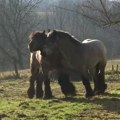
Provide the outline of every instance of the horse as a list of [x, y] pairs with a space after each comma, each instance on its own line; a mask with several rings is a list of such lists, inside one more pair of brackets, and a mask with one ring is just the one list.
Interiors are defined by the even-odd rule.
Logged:
[[[81, 42], [77, 39], [71, 35], [67, 32], [58, 30], [52, 30], [54, 31], [50, 32], [49, 33], [47, 36], [46, 48], [49, 49], [50, 53], [46, 52], [46, 54], [48, 54], [54, 52], [54, 50], [59, 51], [62, 55], [62, 65], [66, 71], [71, 70], [80, 74], [82, 79], [83, 85], [85, 86], [86, 94], [86, 98], [93, 99], [95, 94], [99, 94], [104, 93], [107, 87], [107, 84], [105, 84], [105, 68], [107, 61], [107, 53], [106, 48], [102, 41], [95, 39], [87, 39], [82, 42]], [[90, 83], [90, 75], [91, 75], [94, 81], [94, 91], [93, 91], [91, 86]]]
[[[65, 96], [66, 97], [70, 95], [75, 95], [76, 91], [74, 85], [70, 82], [69, 77], [68, 73], [67, 75], [66, 73], [63, 69], [61, 62], [61, 56], [58, 52], [60, 51], [55, 51], [51, 54], [46, 57], [46, 53], [43, 51], [44, 47], [44, 46], [46, 43], [47, 34], [44, 32], [46, 31], [42, 32], [36, 31], [32, 33], [29, 36], [30, 42], [28, 46], [29, 46], [29, 48], [30, 52], [34, 52], [39, 50], [41, 51], [40, 55], [41, 53], [41, 59], [39, 59], [39, 63], [41, 64], [36, 66], [39, 67], [37, 66], [41, 67], [39, 69], [41, 68], [42, 72], [40, 72], [40, 75], [34, 75], [37, 76], [41, 76], [37, 78], [41, 78], [44, 80], [40, 80], [44, 82], [44, 86], [45, 86], [43, 97], [45, 99], [54, 97], [53, 96], [51, 90], [50, 83], [50, 79], [49, 75], [52, 71], [56, 71], [56, 72], [58, 75], [58, 82], [60, 85], [62, 92]], [[30, 89], [34, 87], [29, 87], [28, 91], [28, 95], [29, 97], [31, 93], [34, 94], [34, 89]], [[40, 87], [40, 91], [38, 96], [40, 96], [42, 92], [41, 91], [41, 83], [43, 82], [38, 82]], [[32, 80], [34, 79], [30, 80], [30, 86], [34, 86], [34, 80]], [[33, 98], [33, 95], [32, 96]]]
[[[41, 54], [41, 52], [40, 51], [37, 51], [30, 53], [30, 68], [31, 72], [30, 81], [30, 85], [27, 91], [28, 96], [29, 98], [33, 98], [34, 96], [34, 94], [36, 94], [36, 98], [42, 98], [43, 94], [43, 90], [42, 86], [43, 82], [43, 75], [41, 63], [41, 57], [42, 59]], [[35, 80], [36, 82], [36, 89], [35, 88]], [[36, 91], [35, 93], [35, 89]]]

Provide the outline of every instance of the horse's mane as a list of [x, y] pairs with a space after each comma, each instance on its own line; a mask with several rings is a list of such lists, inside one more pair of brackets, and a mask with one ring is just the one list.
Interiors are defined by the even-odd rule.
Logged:
[[31, 32], [29, 36], [29, 39], [31, 39], [35, 36], [36, 36], [42, 32], [38, 31], [34, 31], [36, 32]]
[[80, 45], [81, 43], [79, 40], [69, 33], [61, 30], [55, 30], [56, 32], [61, 34], [61, 33], [68, 36], [70, 38], [69, 41], [76, 45]]
[[33, 31], [35, 32], [31, 32], [29, 36], [29, 39], [32, 40], [34, 38], [39, 38], [40, 34], [44, 33], [44, 31]]

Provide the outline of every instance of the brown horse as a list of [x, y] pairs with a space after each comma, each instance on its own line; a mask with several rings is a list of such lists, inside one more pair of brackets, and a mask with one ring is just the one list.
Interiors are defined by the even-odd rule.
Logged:
[[[76, 94], [75, 93], [75, 88], [71, 82], [69, 80], [69, 75], [67, 74], [66, 73], [63, 68], [61, 62], [61, 56], [59, 52], [60, 51], [55, 51], [51, 54], [46, 57], [46, 55], [44, 51], [43, 52], [44, 46], [46, 43], [45, 39], [46, 41], [47, 35], [44, 33], [46, 32], [33, 32], [35, 33], [31, 33], [29, 37], [30, 40], [29, 47], [30, 52], [33, 52], [39, 50], [41, 51], [41, 59], [39, 59], [39, 64], [41, 65], [38, 65], [35, 69], [41, 68], [41, 70], [38, 71], [40, 71], [40, 75], [36, 74], [38, 75], [35, 74], [35, 76], [41, 76], [37, 78], [41, 78], [43, 79], [38, 81], [41, 81], [41, 82], [38, 82], [40, 87], [40, 91], [38, 90], [38, 86], [36, 91], [39, 91], [37, 96], [41, 96], [42, 95], [41, 88], [42, 88], [41, 85], [42, 81], [44, 82], [45, 87], [44, 94], [44, 98], [49, 98], [53, 97], [52, 94], [50, 84], [50, 80], [49, 73], [52, 71], [56, 70], [58, 74], [58, 83], [60, 84], [61, 88], [62, 91], [65, 96], [72, 95]], [[34, 90], [35, 92], [33, 85], [34, 87], [34, 80], [32, 79], [30, 79], [30, 86], [28, 90], [28, 95], [29, 97], [33, 97], [34, 93], [35, 93]], [[36, 73], [38, 73], [37, 71]], [[41, 71], [42, 70], [42, 73]]]
[[78, 73], [81, 75], [83, 84], [84, 84], [86, 91], [86, 97], [93, 99], [94, 93], [91, 87], [90, 82], [90, 76], [91, 74], [94, 80], [94, 87], [95, 93], [104, 93], [107, 86], [105, 83], [104, 74], [104, 72], [106, 64], [106, 49], [103, 43], [99, 40], [94, 40], [88, 39], [83, 41], [82, 43], [68, 33], [63, 31], [55, 30], [48, 34], [48, 40], [46, 45], [50, 52], [48, 53], [46, 50], [46, 54], [48, 54], [54, 52], [55, 50], [60, 52], [62, 57], [62, 65], [65, 69], [66, 71], [69, 70], [73, 70], [73, 71]]
[[[30, 64], [31, 74], [30, 81], [30, 85], [27, 92], [28, 93], [28, 97], [31, 98], [35, 97], [34, 96], [34, 94], [36, 94], [36, 98], [41, 98], [43, 95], [42, 82], [43, 84], [43, 75], [41, 63], [41, 58], [40, 51], [35, 51], [37, 52], [30, 53]], [[35, 90], [35, 80], [36, 82], [36, 93]]]

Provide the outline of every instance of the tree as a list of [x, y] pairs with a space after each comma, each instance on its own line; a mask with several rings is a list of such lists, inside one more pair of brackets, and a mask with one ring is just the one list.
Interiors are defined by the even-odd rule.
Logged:
[[[120, 22], [120, 2], [118, 1], [101, 0], [95, 0], [97, 1], [91, 0], [86, 0], [86, 2], [82, 2], [84, 3], [78, 6], [79, 10], [79, 13], [85, 17], [86, 17], [92, 20], [98, 24], [102, 25], [103, 26], [119, 24]], [[91, 11], [87, 13], [86, 11]], [[88, 14], [91, 12], [92, 12], [92, 14]]]
[[83, 4], [78, 5], [78, 10], [79, 14], [80, 14], [94, 23], [101, 27], [108, 29], [108, 33], [109, 31], [111, 35], [112, 36], [106, 39], [109, 39], [105, 41], [107, 41], [108, 51], [109, 49], [109, 54], [111, 57], [120, 56], [120, 51], [119, 53], [120, 45], [119, 35], [120, 31], [120, 2], [118, 1], [101, 0], [95, 0], [97, 1], [92, 0], [88, 0], [85, 2], [83, 2]]
[[[88, 38], [99, 39], [103, 41], [107, 47], [108, 51], [108, 56], [110, 57], [114, 57], [120, 55], [119, 51], [118, 51], [120, 48], [119, 33], [117, 32], [120, 32], [119, 22], [120, 16], [119, 12], [120, 10], [120, 2], [115, 1], [103, 0], [85, 0], [77, 1], [78, 0], [72, 2], [72, 4], [74, 6], [70, 6], [69, 3], [65, 2], [68, 4], [59, 4], [55, 6], [57, 8], [54, 10], [56, 15], [56, 23], [57, 22], [61, 23], [57, 20], [61, 16], [61, 22], [63, 22], [63, 23], [59, 25], [62, 25], [62, 29], [68, 31], [82, 40], [86, 38]], [[61, 14], [57, 14], [57, 10], [56, 9], [60, 9], [58, 10], [61, 11]], [[63, 2], [66, 0], [60, 0]], [[70, 4], [71, 2], [71, 0], [70, 0]], [[59, 28], [58, 25], [57, 27]], [[62, 16], [61, 15], [62, 14]]]
[[34, 11], [36, 7], [38, 7], [42, 0], [1, 0], [0, 3], [0, 41], [0, 49], [2, 53], [0, 54], [5, 55], [2, 57], [5, 57], [14, 68], [17, 77], [19, 77], [18, 68], [18, 67], [23, 68], [24, 68], [24, 59], [27, 53], [27, 47], [26, 47], [28, 42], [27, 39], [28, 34], [33, 28], [39, 24], [40, 24], [40, 21], [37, 21], [36, 13]]
[[[83, 17], [77, 14], [76, 15], [76, 10], [77, 10], [75, 5], [76, 1], [80, 1], [78, 0], [73, 1], [71, 0], [60, 0], [58, 3], [58, 4], [52, 6], [51, 11], [51, 15], [47, 16], [46, 19], [50, 18], [49, 19], [49, 27], [55, 29], [59, 29], [64, 30], [69, 32], [78, 38], [80, 38], [82, 41], [85, 37], [85, 33], [86, 34], [88, 33], [87, 29], [88, 31], [88, 25], [85, 21]], [[74, 12], [71, 10], [69, 9], [73, 9], [74, 11]]]

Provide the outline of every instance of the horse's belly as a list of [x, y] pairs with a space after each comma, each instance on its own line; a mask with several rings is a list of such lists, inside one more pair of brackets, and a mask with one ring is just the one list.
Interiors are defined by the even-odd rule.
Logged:
[[70, 70], [74, 72], [80, 72], [78, 73], [82, 72], [83, 68], [83, 64], [82, 66], [79, 62], [75, 61], [73, 62], [62, 60], [62, 65], [66, 70]]

